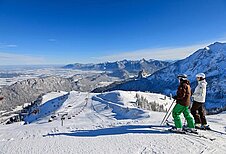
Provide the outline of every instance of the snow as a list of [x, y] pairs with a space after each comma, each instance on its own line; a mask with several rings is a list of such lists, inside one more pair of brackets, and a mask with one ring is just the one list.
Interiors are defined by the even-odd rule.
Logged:
[[207, 50], [211, 50], [210, 49], [208, 46], [204, 48]]
[[120, 90], [118, 91], [109, 92], [102, 94], [98, 95], [99, 97], [108, 101], [110, 101], [116, 103], [122, 104], [128, 106], [133, 107], [135, 102], [136, 102], [136, 94], [142, 96], [151, 102], [155, 102], [159, 104], [160, 105], [164, 105], [165, 109], [168, 109], [172, 101], [169, 97], [166, 97], [166, 101], [165, 99], [165, 95], [160, 94], [148, 93], [144, 92], [126, 91], [120, 91]]
[[[24, 121], [27, 123], [30, 123], [35, 121], [48, 115], [49, 115], [54, 112], [62, 106], [64, 102], [68, 97], [69, 93], [65, 92], [52, 92], [43, 96], [43, 100], [42, 100], [41, 104], [35, 104], [29, 112], [28, 115], [24, 117]], [[42, 101], [45, 100], [45, 102]]]
[[47, 94], [46, 93], [43, 97], [42, 95], [42, 100], [41, 104], [42, 104], [54, 98], [62, 96], [66, 94], [67, 94], [67, 92], [61, 91], [57, 92], [51, 92]]
[[109, 85], [113, 83], [114, 82], [100, 82], [98, 83], [100, 87], [108, 86]]
[[[203, 134], [209, 137], [213, 137], [217, 139], [213, 141], [203, 138], [199, 138], [192, 136], [177, 134], [173, 134], [163, 130], [167, 129], [159, 126], [160, 123], [165, 114], [164, 112], [157, 112], [142, 110], [130, 104], [135, 100], [136, 93], [143, 95], [150, 101], [155, 101], [159, 103], [169, 102], [166, 105], [173, 102], [168, 98], [162, 100], [163, 95], [150, 93], [134, 92], [116, 91], [100, 94], [88, 93], [72, 91], [68, 96], [59, 109], [52, 113], [57, 116], [52, 122], [48, 122], [50, 115], [26, 125], [20, 122], [7, 125], [0, 125], [0, 153], [8, 154], [29, 153], [39, 154], [40, 153], [65, 153], [100, 154], [104, 153], [111, 154], [121, 153], [119, 154], [156, 153], [225, 153], [226, 149], [226, 119], [226, 112], [216, 115], [206, 116], [211, 127], [216, 130], [225, 133], [221, 134], [207, 131], [198, 131]], [[61, 127], [61, 113], [66, 113], [68, 114]], [[51, 94], [47, 95], [49, 99], [46, 103], [57, 97]], [[125, 114], [129, 112], [136, 113], [136, 115], [130, 114]], [[50, 106], [44, 110], [51, 110]], [[170, 116], [170, 121], [173, 121]], [[151, 128], [148, 126], [154, 126]]]

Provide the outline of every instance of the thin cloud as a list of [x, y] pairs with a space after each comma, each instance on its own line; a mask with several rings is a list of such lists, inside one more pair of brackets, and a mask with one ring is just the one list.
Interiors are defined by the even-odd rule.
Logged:
[[[172, 47], [154, 48], [142, 49], [133, 51], [123, 52], [122, 52], [119, 54], [108, 55], [100, 57], [91, 57], [94, 59], [100, 61], [112, 61], [121, 60], [125, 59], [136, 60], [144, 58], [147, 59], [166, 60], [173, 60], [182, 59], [187, 57], [196, 51], [201, 48], [203, 48], [211, 44], [212, 43], [199, 43], [201, 44], [197, 44], [188, 46]], [[221, 40], [221, 42], [226, 42], [222, 40]]]
[[0, 52], [0, 65], [15, 65], [20, 64], [18, 65], [25, 64], [43, 64], [45, 61], [46, 60], [42, 57], [33, 56], [27, 55], [15, 54], [3, 52]]
[[47, 40], [50, 42], [56, 42], [57, 40], [52, 38]]
[[8, 46], [6, 47], [12, 48], [19, 47], [17, 45], [13, 44], [9, 44], [5, 46]]
[[14, 48], [19, 46], [15, 44], [14, 44], [0, 43], [0, 48]]

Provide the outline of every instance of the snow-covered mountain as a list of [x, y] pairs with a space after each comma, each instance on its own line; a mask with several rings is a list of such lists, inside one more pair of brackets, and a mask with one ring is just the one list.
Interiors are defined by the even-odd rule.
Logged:
[[113, 71], [124, 70], [129, 72], [130, 73], [135, 73], [137, 74], [140, 70], [144, 69], [145, 70], [149, 73], [151, 74], [160, 69], [170, 65], [171, 64], [170, 62], [154, 60], [147, 60], [143, 59], [135, 61], [127, 60], [112, 62], [108, 62], [96, 64], [78, 64], [80, 63], [70, 64], [63, 67], [64, 68], [76, 69], [81, 70], [89, 70], [108, 71]]
[[175, 90], [178, 84], [178, 80], [176, 77], [177, 75], [182, 73], [187, 74], [190, 81], [193, 89], [197, 85], [195, 75], [198, 73], [202, 72], [206, 74], [206, 79], [208, 83], [207, 88], [207, 108], [226, 106], [226, 49], [226, 43], [220, 43], [216, 42], [216, 43], [209, 45], [209, 46], [199, 50], [185, 59], [178, 61], [164, 69], [161, 70], [152, 75], [148, 79], [150, 80], [152, 87], [151, 91], [157, 91], [167, 93], [171, 92]]
[[[217, 115], [206, 116], [211, 128], [217, 132], [198, 130], [199, 134], [205, 136], [206, 138], [193, 135], [187, 135], [170, 133], [168, 130], [170, 127], [159, 125], [165, 114], [164, 112], [156, 112], [144, 110], [133, 105], [137, 94], [144, 96], [150, 102], [155, 102], [168, 107], [173, 101], [163, 95], [140, 92], [115, 91], [111, 92], [94, 94], [85, 92], [71, 91], [66, 100], [59, 100], [61, 94], [49, 93], [43, 96], [46, 101], [43, 106], [44, 112], [38, 112], [35, 114], [39, 114], [47, 113], [46, 116], [41, 118], [37, 116], [37, 120], [30, 124], [24, 125], [20, 122], [18, 122], [7, 125], [0, 124], [0, 145], [1, 153], [7, 154], [30, 153], [38, 154], [43, 153], [53, 154], [58, 153], [94, 154], [135, 154], [139, 153], [144, 154], [159, 153], [157, 154], [173, 153], [177, 154], [184, 153], [225, 153], [226, 149], [225, 137], [226, 114], [222, 113]], [[59, 108], [53, 112], [54, 105], [59, 105]], [[61, 119], [64, 114], [63, 124]], [[172, 121], [171, 115], [168, 121]], [[213, 142], [208, 138], [215, 139]], [[52, 117], [51, 122], [48, 120]]]
[[38, 96], [42, 95], [51, 91], [56, 91], [60, 90], [65, 91], [70, 91], [74, 89], [79, 88], [70, 80], [72, 79], [66, 78], [57, 77], [51, 76], [53, 77], [37, 78], [29, 79], [21, 81], [9, 86], [2, 89], [1, 90], [0, 95], [4, 97], [4, 98], [0, 103], [0, 110], [9, 110], [14, 109], [18, 106], [22, 105], [26, 103], [30, 103], [35, 100]]
[[0, 111], [3, 110], [10, 110], [14, 109], [18, 106], [22, 105], [26, 103], [30, 103], [35, 100], [38, 96], [49, 92], [52, 91], [69, 91], [73, 90], [84, 91], [88, 92], [98, 87], [105, 86], [115, 81], [119, 80], [119, 78], [109, 76], [108, 73], [94, 72], [84, 72], [76, 74], [74, 76], [67, 78], [56, 76], [52, 76], [36, 78], [26, 79], [16, 82], [10, 86], [6, 86], [0, 90], [0, 96], [3, 96], [4, 98], [0, 103]]
[[126, 90], [136, 90], [156, 92], [167, 94], [171, 93], [175, 94], [178, 84], [177, 75], [182, 73], [187, 74], [190, 81], [191, 81], [192, 89], [194, 89], [196, 85], [196, 81], [195, 74], [202, 72], [206, 74], [206, 78], [208, 83], [207, 88], [207, 100], [206, 102], [207, 108], [213, 108], [218, 107], [222, 108], [226, 106], [226, 43], [221, 43], [217, 42], [212, 44], [207, 47], [200, 49], [193, 54], [186, 58], [178, 61], [156, 72], [150, 76], [146, 79], [137, 79], [119, 84], [114, 84], [104, 88], [100, 88], [94, 91], [96, 92], [101, 91], [117, 90], [115, 89]]

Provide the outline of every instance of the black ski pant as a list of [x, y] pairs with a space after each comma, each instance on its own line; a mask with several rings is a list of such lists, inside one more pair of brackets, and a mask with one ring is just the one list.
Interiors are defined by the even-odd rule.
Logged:
[[193, 116], [195, 120], [195, 124], [197, 124], [206, 125], [207, 123], [205, 115], [204, 103], [201, 103], [194, 101], [191, 109], [191, 113]]

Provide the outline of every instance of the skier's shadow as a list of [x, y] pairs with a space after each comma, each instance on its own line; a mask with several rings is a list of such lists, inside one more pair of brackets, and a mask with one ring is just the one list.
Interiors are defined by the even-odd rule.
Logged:
[[86, 137], [91, 137], [104, 136], [113, 135], [130, 134], [167, 134], [171, 132], [165, 131], [165, 126], [153, 125], [123, 125], [125, 126], [120, 126], [109, 128], [98, 129], [94, 130], [90, 130], [74, 131], [66, 133], [55, 133], [51, 134], [43, 135], [43, 137], [52, 136], [57, 136], [62, 135], [69, 136]]

